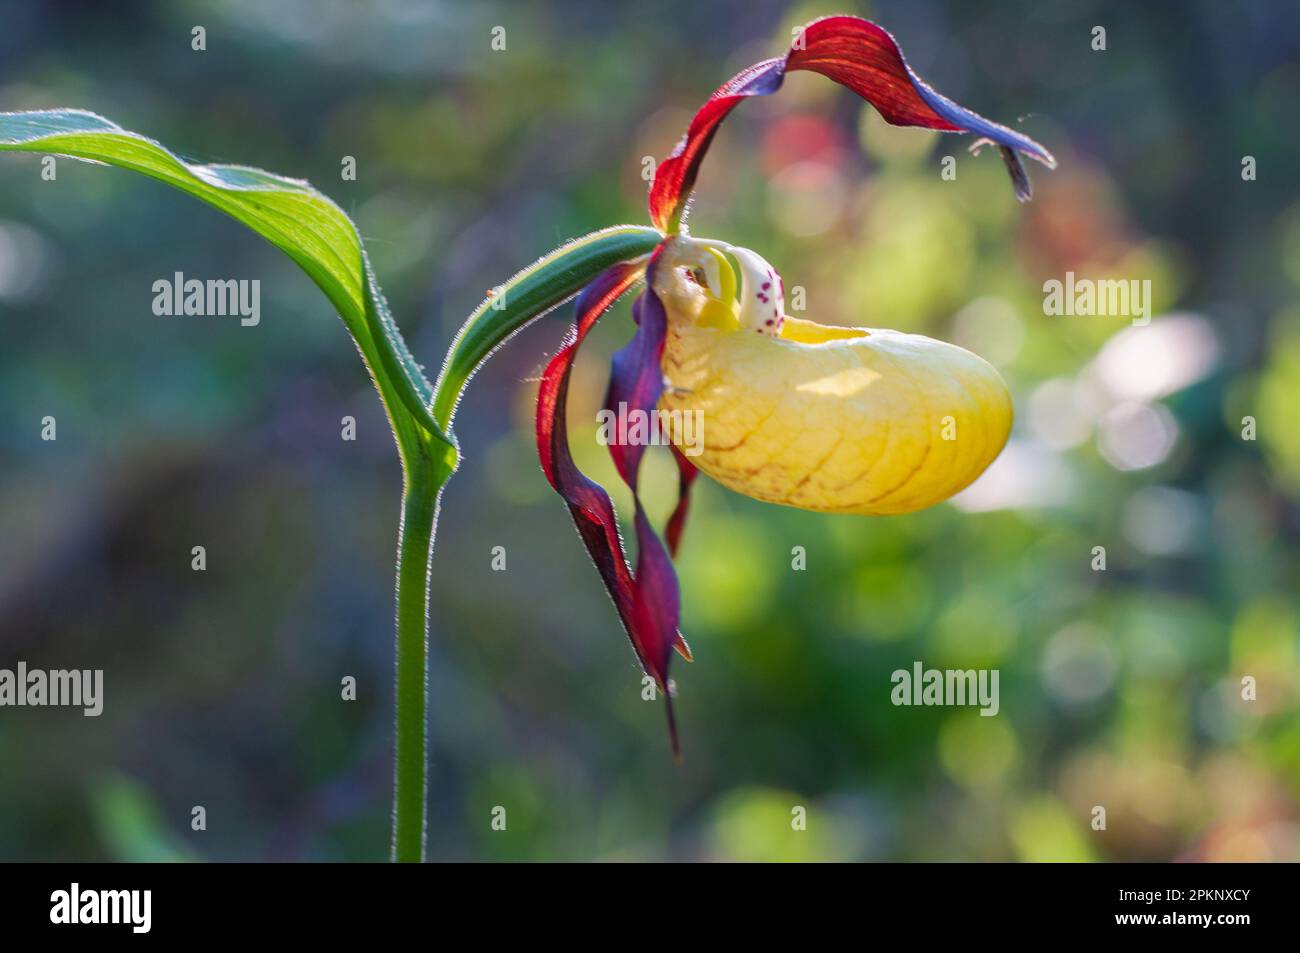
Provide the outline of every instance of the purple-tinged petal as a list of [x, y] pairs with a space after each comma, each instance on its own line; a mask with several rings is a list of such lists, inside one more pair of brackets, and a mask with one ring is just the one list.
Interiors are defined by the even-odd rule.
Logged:
[[609, 446], [611, 456], [621, 477], [635, 493], [640, 463], [646, 449], [646, 443], [630, 441], [624, 425], [634, 413], [647, 416], [654, 413], [664, 388], [664, 380], [661, 365], [667, 330], [667, 316], [660, 299], [650, 288], [655, 266], [652, 262], [647, 272], [647, 288], [633, 305], [637, 329], [631, 341], [612, 356], [610, 379], [604, 404], [619, 423], [619, 428]]
[[680, 590], [671, 557], [651, 525], [639, 496], [639, 470], [647, 443], [629, 440], [625, 424], [635, 414], [647, 419], [655, 413], [664, 387], [662, 359], [667, 333], [667, 314], [652, 285], [657, 259], [656, 255], [647, 268], [646, 289], [633, 305], [637, 328], [632, 340], [614, 355], [605, 405], [620, 425], [608, 447], [618, 472], [632, 492], [635, 506], [635, 527], [638, 546], [637, 567], [634, 576], [634, 606], [638, 627], [645, 635], [645, 648], [654, 656], [644, 660], [665, 691], [670, 710], [669, 717], [674, 750], [678, 750], [675, 725], [671, 715], [671, 689], [667, 681], [667, 671], [674, 645], [689, 659], [689, 651], [679, 633], [680, 611]]
[[[577, 321], [566, 341], [545, 368], [539, 389], [536, 433], [541, 466], [553, 488], [564, 498], [583, 542], [599, 572], [643, 668], [653, 677], [668, 699], [670, 732], [675, 753], [678, 745], [669, 692], [668, 665], [674, 646], [687, 660], [692, 656], [678, 630], [680, 599], [676, 576], [669, 557], [651, 528], [640, 503], [636, 498], [637, 564], [635, 573], [629, 569], [612, 502], [605, 490], [578, 470], [569, 448], [565, 413], [571, 369], [583, 339], [601, 315], [641, 277], [641, 266], [626, 264], [608, 269], [579, 296], [576, 309]], [[657, 320], [643, 317], [624, 365], [631, 370], [638, 352], [654, 356], [656, 370], [667, 320], [660, 306]], [[630, 379], [635, 385], [629, 396], [640, 406], [651, 397], [635, 374]], [[626, 473], [635, 481], [640, 452], [628, 460]]]
[[752, 65], [721, 86], [697, 112], [681, 142], [657, 168], [649, 199], [652, 223], [666, 232], [676, 231], [695, 183], [699, 168], [719, 125], [736, 105], [748, 97], [769, 95], [780, 89], [787, 71], [806, 70], [817, 72], [849, 88], [876, 107], [887, 123], [974, 134], [1000, 145], [1018, 198], [1029, 198], [1029, 182], [1016, 152], [1022, 152], [1052, 168], [1057, 164], [1049, 151], [1029, 137], [968, 110], [932, 89], [911, 70], [894, 38], [877, 24], [852, 16], [833, 16], [813, 21], [797, 35], [786, 55]]
[[656, 676], [666, 700], [670, 738], [674, 754], [680, 757], [680, 748], [672, 705], [672, 685], [668, 678], [668, 668], [673, 650], [680, 638], [678, 627], [680, 616], [680, 589], [671, 558], [650, 523], [639, 498], [635, 496], [635, 527], [638, 543], [637, 563], [634, 579], [633, 615], [648, 651], [652, 652], [650, 672]]

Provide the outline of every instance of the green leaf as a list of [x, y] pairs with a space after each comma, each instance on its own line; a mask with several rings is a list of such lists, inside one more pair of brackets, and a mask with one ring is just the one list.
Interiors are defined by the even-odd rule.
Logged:
[[243, 166], [189, 164], [155, 141], [121, 128], [107, 119], [82, 110], [57, 110], [0, 114], [0, 151], [27, 151], [92, 160], [142, 173], [197, 197], [249, 227], [291, 257], [325, 293], [350, 331], [371, 373], [402, 444], [404, 425], [393, 412], [400, 405], [429, 436], [451, 445], [431, 414], [432, 388], [408, 350], [388, 310], [355, 225], [337, 205], [307, 183]]

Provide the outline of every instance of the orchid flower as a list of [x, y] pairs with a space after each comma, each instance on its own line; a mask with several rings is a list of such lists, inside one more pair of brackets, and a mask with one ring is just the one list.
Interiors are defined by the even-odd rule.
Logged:
[[[697, 467], [723, 485], [756, 499], [816, 511], [865, 514], [907, 513], [941, 502], [967, 486], [998, 456], [1009, 434], [1013, 409], [1007, 388], [991, 365], [962, 348], [923, 336], [876, 329], [832, 327], [785, 314], [783, 277], [759, 253], [724, 242], [690, 237], [683, 224], [697, 174], [722, 120], [746, 98], [777, 93], [787, 72], [810, 69], [850, 89], [875, 107], [889, 124], [977, 134], [974, 150], [990, 142], [998, 146], [1020, 201], [1032, 194], [1020, 153], [1054, 168], [1055, 158], [1034, 140], [967, 110], [934, 91], [911, 70], [890, 33], [863, 19], [839, 15], [814, 21], [798, 33], [787, 54], [752, 65], [722, 85], [698, 110], [681, 142], [658, 167], [649, 193], [650, 217], [664, 237], [643, 261], [617, 264], [595, 279], [578, 298], [576, 327], [543, 373], [537, 409], [537, 443], [543, 471], [568, 506], [641, 664], [665, 696], [673, 750], [679, 752], [668, 669], [673, 651], [692, 658], [680, 628], [680, 591], [671, 558], [679, 543]], [[632, 308], [637, 329], [630, 343], [615, 354], [604, 409], [620, 414], [620, 431], [608, 445], [618, 474], [632, 491], [637, 552], [635, 568], [628, 566], [611, 500], [605, 491], [578, 470], [568, 449], [565, 414], [570, 371], [585, 335], [616, 299], [642, 280], [645, 287]], [[703, 451], [693, 462], [676, 446], [680, 496], [661, 542], [642, 505], [637, 479], [645, 442], [629, 439], [626, 410], [649, 414], [657, 409], [703, 415]]]
[[[673, 650], [691, 658], [680, 630], [680, 593], [671, 558], [678, 545], [697, 468], [731, 489], [761, 500], [830, 513], [906, 513], [941, 501], [971, 482], [1001, 452], [1013, 414], [1007, 390], [992, 367], [965, 350], [927, 338], [884, 330], [832, 327], [785, 315], [782, 276], [757, 253], [722, 241], [691, 237], [682, 224], [699, 168], [722, 120], [745, 98], [776, 93], [789, 70], [816, 71], [859, 94], [891, 123], [977, 135], [973, 148], [996, 144], [1022, 201], [1031, 193], [1021, 154], [1053, 167], [1052, 155], [1028, 137], [983, 118], [941, 96], [914, 75], [889, 33], [865, 20], [840, 16], [815, 21], [800, 32], [786, 55], [756, 64], [721, 86], [698, 111], [677, 148], [658, 168], [649, 195], [652, 226], [616, 226], [591, 233], [556, 249], [499, 286], [468, 318], [452, 342], [436, 381], [429, 382], [390, 315], [360, 233], [339, 206], [306, 182], [244, 166], [188, 163], [159, 143], [82, 109], [0, 113], [0, 151], [66, 156], [124, 168], [157, 179], [228, 214], [287, 254], [324, 293], [351, 335], [391, 424], [404, 475], [396, 573], [395, 723], [392, 857], [402, 862], [424, 859], [427, 827], [429, 575], [441, 495], [462, 458], [451, 424], [462, 393], [480, 365], [521, 328], [576, 296], [576, 326], [544, 372], [539, 393], [536, 434], [542, 470], [569, 508], [642, 666], [665, 694], [672, 747], [678, 751], [668, 667]], [[637, 326], [631, 342], [614, 356], [606, 407], [698, 412], [706, 422], [702, 452], [691, 461], [678, 449], [679, 501], [661, 540], [642, 506], [638, 482], [644, 446], [624, 430], [609, 445], [617, 471], [633, 493], [636, 565], [629, 565], [609, 494], [579, 471], [569, 449], [565, 412], [572, 364], [588, 331], [619, 297], [639, 284], [644, 287], [632, 310]]]

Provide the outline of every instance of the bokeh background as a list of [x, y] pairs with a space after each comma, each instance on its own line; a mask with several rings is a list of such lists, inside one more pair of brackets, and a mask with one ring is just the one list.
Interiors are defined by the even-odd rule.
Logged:
[[[243, 162], [311, 180], [355, 216], [413, 352], [435, 370], [456, 327], [488, 289], [563, 240], [615, 222], [645, 222], [643, 157], [666, 155], [702, 98], [741, 66], [781, 51], [794, 26], [831, 11], [867, 14], [894, 32], [916, 70], [946, 95], [1042, 140], [1061, 160], [1055, 173], [1030, 163], [1037, 198], [1018, 207], [995, 155], [967, 156], [968, 138], [889, 128], [851, 95], [809, 73], [791, 76], [781, 96], [748, 104], [726, 124], [702, 173], [692, 229], [759, 250], [805, 291], [814, 318], [923, 332], [967, 345], [997, 365], [1013, 389], [1019, 419], [1002, 460], [956, 502], [903, 518], [832, 517], [765, 506], [701, 481], [680, 564], [693, 665], [676, 665], [686, 763], [677, 767], [611, 606], [536, 462], [531, 433], [536, 377], [569, 321], [558, 312], [516, 337], [472, 382], [456, 423], [466, 462], [446, 493], [432, 577], [431, 856], [440, 859], [1297, 860], [1300, 856], [1300, 169], [1300, 31], [1289, 3], [697, 2], [531, 4], [229, 0], [222, 2], [3, 4], [0, 108], [89, 107], [196, 160]], [[339, 320], [304, 275], [244, 228], [156, 182], [65, 159], [46, 183], [36, 157], [3, 156], [0, 171], [0, 666], [105, 668], [107, 703], [98, 720], [67, 709], [0, 709], [0, 859], [384, 859], [389, 836], [393, 561], [400, 475], [383, 416]], [[154, 317], [151, 284], [174, 273], [262, 280], [262, 323]], [[1000, 669], [1002, 712], [892, 706], [890, 673], [913, 664]], [[1151, 279], [1155, 320], [1044, 316], [1042, 283], [1065, 275]], [[620, 485], [593, 434], [609, 353], [631, 333], [624, 303], [589, 342], [575, 374], [572, 425], [578, 461], [607, 486]], [[654, 450], [643, 478], [656, 515], [672, 505], [672, 461]], [[207, 546], [208, 571], [190, 571], [190, 548]], [[42, 416], [58, 418], [57, 442], [40, 440]], [[207, 808], [207, 832], [190, 830], [191, 806]], [[358, 440], [340, 440], [342, 416], [358, 419]], [[207, 52], [190, 50], [193, 25], [207, 28]], [[957, 156], [957, 180], [940, 179], [942, 156]], [[340, 700], [340, 679], [357, 678], [357, 701]], [[357, 181], [340, 179], [342, 156], [356, 157]], [[808, 809], [807, 831], [791, 830], [792, 807]], [[491, 571], [492, 547], [506, 547], [507, 571]], [[1240, 699], [1244, 675], [1258, 680], [1257, 701]], [[1107, 830], [1091, 829], [1092, 806], [1107, 807]], [[807, 570], [791, 570], [792, 546], [806, 548]], [[495, 805], [507, 808], [507, 831], [490, 828]], [[495, 25], [506, 27], [506, 51], [490, 50]]]

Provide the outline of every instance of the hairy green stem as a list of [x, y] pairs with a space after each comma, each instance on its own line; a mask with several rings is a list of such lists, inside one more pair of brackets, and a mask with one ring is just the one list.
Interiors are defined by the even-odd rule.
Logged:
[[430, 566], [440, 490], [439, 478], [424, 456], [417, 463], [408, 462], [403, 493], [397, 568], [394, 794], [392, 856], [396, 862], [416, 862], [424, 860], [426, 821], [428, 743], [428, 594]]

